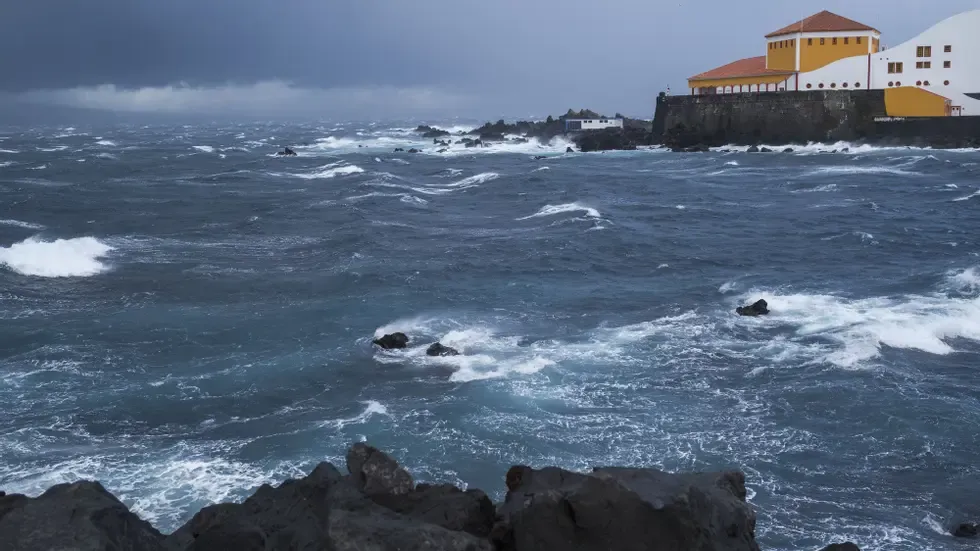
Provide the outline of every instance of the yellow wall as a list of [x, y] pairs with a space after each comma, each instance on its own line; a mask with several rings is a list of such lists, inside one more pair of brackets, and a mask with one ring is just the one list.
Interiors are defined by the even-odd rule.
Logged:
[[747, 85], [780, 83], [786, 80], [791, 75], [766, 75], [768, 76], [744, 77], [722, 79], [700, 80], [688, 80], [688, 88], [714, 87]]
[[[796, 71], [796, 48], [798, 45], [798, 40], [789, 38], [770, 43], [767, 42], [767, 68], [777, 70]], [[772, 45], [775, 49], [769, 49]]]
[[[857, 37], [848, 37], [848, 43], [844, 44], [845, 36], [837, 36], [837, 44], [833, 45], [833, 38], [829, 37], [824, 38], [824, 45], [820, 44], [820, 38], [805, 38], [801, 40], [802, 46], [801, 50], [800, 71], [805, 72], [813, 71], [841, 59], [855, 56], [868, 54], [868, 37], [861, 37], [861, 43], [857, 44]], [[809, 40], [813, 40], [810, 46]]]
[[906, 87], [889, 88], [885, 89], [885, 102], [887, 115], [897, 117], [929, 117], [946, 116], [946, 98], [937, 95], [916, 87], [904, 86]]

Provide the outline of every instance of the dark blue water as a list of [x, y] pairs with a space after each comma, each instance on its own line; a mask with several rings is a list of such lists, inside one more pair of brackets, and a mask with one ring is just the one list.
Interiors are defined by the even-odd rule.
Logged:
[[[0, 457], [0, 489], [37, 494], [49, 485], [80, 478], [97, 478], [141, 515], [171, 531], [208, 502], [243, 498], [261, 483], [300, 474], [323, 459], [340, 463], [348, 445], [363, 438], [395, 454], [420, 480], [464, 483], [499, 492], [506, 467], [518, 463], [585, 469], [594, 465], [648, 465], [674, 470], [744, 468], [759, 516], [759, 536], [765, 549], [804, 550], [847, 538], [870, 550], [961, 549], [942, 529], [947, 522], [979, 516], [980, 393], [976, 377], [980, 348], [980, 152], [858, 148], [836, 155], [814, 146], [793, 154], [638, 152], [564, 155], [565, 143], [515, 145], [394, 155], [391, 148], [423, 145], [405, 131], [355, 125], [292, 127], [245, 125], [234, 127], [11, 129], [0, 133]], [[394, 329], [410, 334], [414, 348], [390, 353], [372, 349], [371, 338]], [[734, 306], [762, 297], [774, 312], [766, 319], [737, 318]], [[422, 352], [435, 339], [462, 351], [460, 358], [431, 359]], [[299, 158], [272, 158], [278, 146], [302, 143]]]

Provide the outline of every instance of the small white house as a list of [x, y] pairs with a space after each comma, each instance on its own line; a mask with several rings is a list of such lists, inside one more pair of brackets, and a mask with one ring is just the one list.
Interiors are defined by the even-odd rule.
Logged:
[[566, 132], [572, 131], [595, 130], [610, 128], [623, 128], [623, 118], [610, 118], [608, 119], [600, 118], [594, 119], [565, 119], [565, 128]]

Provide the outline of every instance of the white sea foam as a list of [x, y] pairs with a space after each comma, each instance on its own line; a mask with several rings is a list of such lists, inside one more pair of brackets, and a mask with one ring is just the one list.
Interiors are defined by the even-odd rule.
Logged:
[[595, 219], [601, 218], [601, 214], [595, 209], [576, 202], [556, 205], [546, 205], [534, 214], [515, 219], [519, 221], [542, 217], [546, 217], [564, 213], [575, 212], [584, 212], [587, 217]]
[[321, 167], [317, 170], [310, 173], [293, 174], [293, 176], [304, 179], [327, 179], [360, 173], [364, 173], [364, 169], [358, 166], [339, 163], [332, 163]]
[[736, 161], [729, 161], [724, 164], [727, 166], [740, 166], [740, 164]]
[[107, 270], [108, 266], [99, 260], [115, 249], [92, 237], [85, 237], [69, 239], [58, 239], [54, 241], [44, 241], [33, 237], [7, 247], [0, 247], [0, 264], [22, 275], [44, 277], [83, 277], [94, 276]]
[[0, 225], [14, 226], [23, 228], [28, 229], [36, 230], [40, 230], [45, 229], [43, 225], [11, 219], [0, 219]]
[[97, 145], [106, 146], [114, 146], [118, 145], [114, 142], [110, 140], [101, 139], [95, 142]]
[[45, 152], [55, 152], [62, 151], [68, 149], [68, 146], [62, 145], [61, 146], [57, 146], [49, 148], [37, 148], [38, 151]]
[[841, 166], [823, 166], [814, 168], [807, 172], [807, 175], [843, 175], [866, 174], [886, 174], [908, 176], [917, 176], [922, 174], [917, 172], [905, 170], [900, 168], [887, 166]]
[[547, 166], [543, 166], [532, 170], [532, 172], [536, 172], [549, 170], [551, 169]]
[[964, 201], [980, 196], [980, 190], [978, 190], [968, 195], [953, 199], [953, 201], [958, 201], [956, 202]]
[[[945, 355], [956, 351], [950, 341], [957, 339], [980, 341], [980, 298], [951, 298], [941, 294], [849, 299], [831, 295], [809, 294], [783, 294], [765, 291], [750, 291], [740, 297], [739, 304], [761, 298], [767, 300], [772, 315], [747, 322], [776, 327], [787, 326], [793, 330], [792, 339], [801, 344], [811, 343], [821, 348], [822, 353], [816, 360], [847, 368], [861, 367], [879, 356], [882, 346], [916, 350], [932, 354]], [[973, 275], [959, 275], [962, 281], [972, 280]]]
[[0, 149], [0, 153], [12, 154], [16, 154], [20, 152], [16, 150], [3, 149]]
[[826, 184], [810, 188], [799, 189], [791, 191], [791, 193], [805, 193], [822, 192], [826, 192], [837, 191], [837, 184]]
[[737, 288], [738, 284], [735, 280], [722, 284], [719, 288], [719, 292], [725, 294], [730, 292]]
[[3, 168], [8, 167], [13, 165], [14, 163], [10, 161], [5, 161], [7, 162], [0, 162], [0, 168]]
[[194, 145], [196, 146], [192, 146], [192, 148], [201, 152], [208, 153], [213, 153], [215, 149], [211, 146], [203, 145]]
[[353, 417], [349, 418], [331, 420], [321, 423], [320, 427], [333, 427], [339, 429], [352, 424], [359, 424], [365, 422], [372, 417], [376, 415], [386, 416], [390, 416], [387, 407], [379, 402], [371, 400], [372, 401], [361, 402], [366, 405], [364, 411]]
[[48, 168], [48, 165], [46, 164], [42, 164], [34, 167], [29, 168], [32, 170], [44, 170]]

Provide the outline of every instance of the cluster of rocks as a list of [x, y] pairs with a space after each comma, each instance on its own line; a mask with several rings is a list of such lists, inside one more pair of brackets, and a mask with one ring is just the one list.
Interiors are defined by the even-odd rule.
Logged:
[[276, 156], [297, 156], [297, 155], [293, 150], [288, 147], [284, 147], [284, 151], [278, 152], [277, 151]]
[[768, 305], [767, 301], [761, 299], [750, 305], [744, 306], [740, 306], [736, 308], [736, 313], [741, 316], [756, 317], [770, 314], [769, 313]]
[[[347, 475], [329, 463], [321, 463], [303, 478], [287, 480], [278, 486], [264, 485], [243, 502], [206, 506], [183, 526], [167, 537], [132, 512], [96, 481], [56, 485], [37, 498], [0, 494], [0, 541], [5, 551], [63, 550], [88, 551], [207, 551], [218, 550], [253, 551], [303, 550], [312, 551], [531, 551], [545, 550], [596, 551], [613, 549], [628, 551], [757, 551], [755, 511], [746, 502], [745, 477], [742, 471], [672, 474], [653, 469], [597, 468], [586, 474], [549, 467], [514, 466], [505, 474], [506, 498], [496, 506], [484, 492], [476, 489], [463, 490], [449, 484], [420, 484], [390, 456], [368, 444], [357, 443], [346, 453]], [[826, 551], [852, 551], [858, 548], [850, 543], [827, 547]]]
[[[409, 346], [409, 337], [403, 333], [399, 332], [387, 334], [372, 341], [373, 344], [385, 350], [404, 349]], [[427, 348], [426, 353], [429, 356], [456, 356], [460, 353], [455, 349], [437, 342], [432, 344]]]

